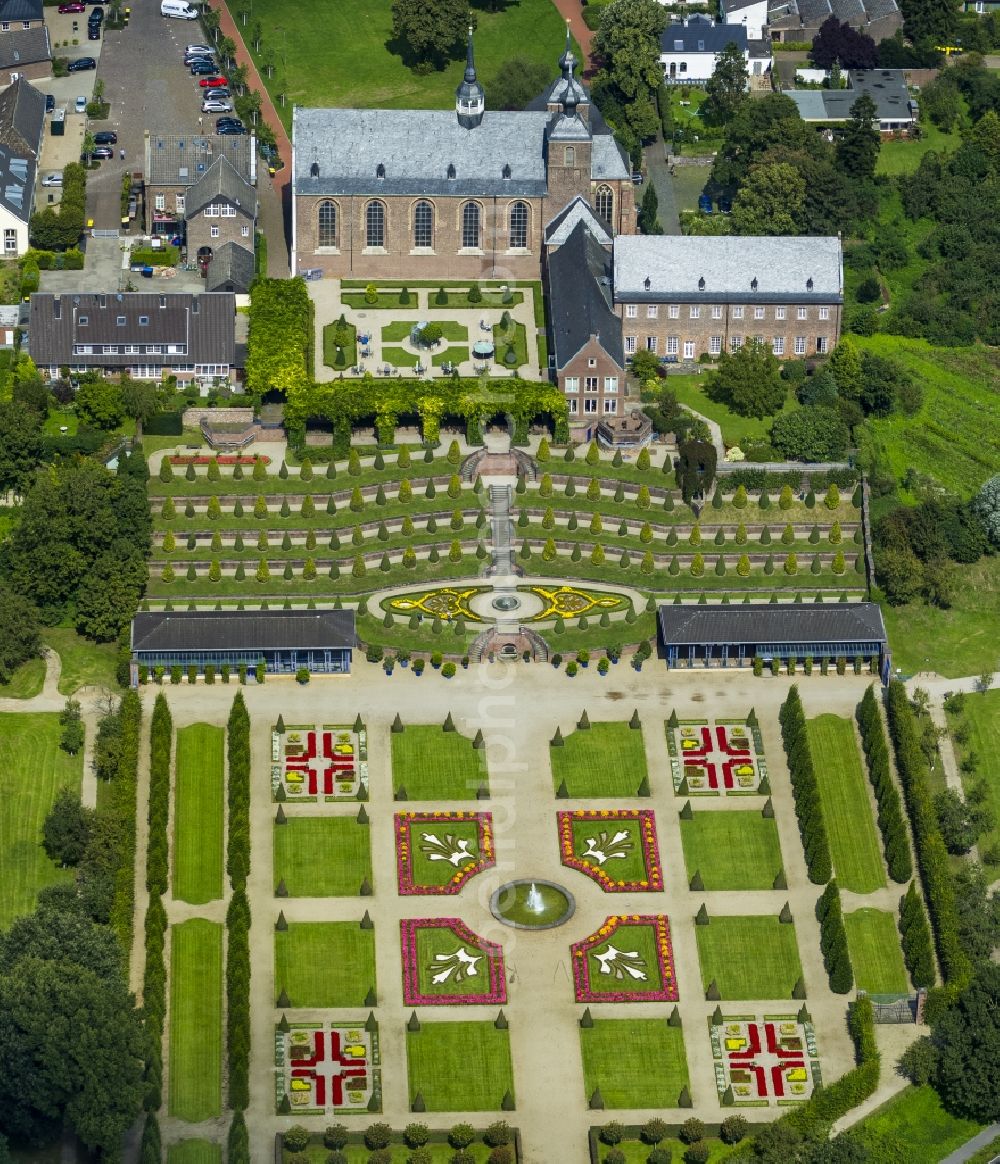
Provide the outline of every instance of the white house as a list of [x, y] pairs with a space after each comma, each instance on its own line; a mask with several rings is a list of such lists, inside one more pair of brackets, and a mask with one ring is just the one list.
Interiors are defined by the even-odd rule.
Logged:
[[766, 42], [757, 41], [751, 43], [746, 28], [741, 24], [716, 24], [709, 17], [698, 14], [685, 19], [683, 23], [669, 25], [662, 34], [660, 59], [666, 84], [687, 84], [702, 85], [712, 76], [721, 52], [730, 43], [736, 44], [743, 54], [749, 76], [760, 76], [769, 72], [772, 65], [770, 49]]
[[19, 78], [0, 94], [0, 236], [2, 240], [2, 254], [6, 257], [22, 256], [28, 248], [28, 226], [33, 207], [34, 187], [45, 119], [45, 96], [23, 78]]
[[743, 25], [750, 40], [761, 40], [764, 36], [767, 25], [769, 4], [767, 0], [721, 0], [720, 7], [724, 23], [728, 25]]

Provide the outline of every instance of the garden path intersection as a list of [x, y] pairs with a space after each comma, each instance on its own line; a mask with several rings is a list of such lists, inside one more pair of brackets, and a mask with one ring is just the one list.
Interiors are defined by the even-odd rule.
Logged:
[[[521, 1129], [527, 1163], [587, 1160], [587, 1126], [613, 1118], [635, 1123], [659, 1114], [678, 1121], [690, 1113], [715, 1124], [722, 1116], [707, 1025], [716, 1004], [706, 1001], [693, 917], [703, 902], [714, 917], [774, 916], [788, 900], [825, 1082], [833, 1081], [852, 1065], [852, 1049], [844, 1023], [845, 998], [830, 993], [819, 950], [819, 931], [814, 912], [818, 890], [808, 882], [777, 722], [777, 712], [792, 679], [754, 679], [746, 672], [666, 672], [654, 662], [638, 672], [619, 663], [605, 678], [588, 668], [572, 679], [543, 665], [485, 663], [446, 679], [432, 670], [419, 677], [400, 669], [392, 677], [358, 657], [350, 677], [316, 677], [305, 687], [274, 677], [242, 689], [251, 715], [251, 992], [252, 1040], [248, 1125], [255, 1160], [270, 1160], [272, 1136], [298, 1119], [275, 1114], [275, 1001], [284, 984], [274, 981], [274, 928], [280, 910], [288, 923], [359, 922], [366, 909], [373, 920], [384, 1120], [399, 1129], [413, 1119], [407, 1072], [407, 1021], [413, 1008], [403, 1002], [400, 922], [456, 917], [478, 937], [502, 947], [516, 1109], [505, 1117]], [[579, 1031], [584, 1005], [575, 1001], [571, 946], [597, 933], [609, 917], [667, 915], [693, 1109], [590, 1112]], [[684, 800], [674, 794], [664, 723], [673, 708], [681, 718], [744, 718], [752, 704], [763, 735], [787, 891], [691, 892], [681, 845], [678, 811]], [[271, 789], [272, 729], [279, 711], [287, 724], [351, 724], [360, 711], [367, 730], [372, 896], [360, 897], [275, 897], [275, 810]], [[561, 864], [558, 812], [600, 808], [653, 812], [664, 890], [605, 893], [597, 881]], [[428, 897], [398, 893], [396, 813], [426, 811], [490, 813], [496, 864], [469, 878], [454, 895]], [[442, 723], [450, 710], [457, 731], [470, 738], [482, 730], [489, 771], [488, 800], [394, 801], [390, 726], [397, 713], [404, 725]], [[593, 724], [615, 721], [623, 728], [636, 708], [651, 796], [557, 800], [548, 746], [557, 726], [568, 739], [585, 707]], [[490, 913], [490, 896], [500, 885], [524, 877], [563, 884], [576, 898], [576, 915], [561, 928], [531, 933], [504, 927]], [[235, 690], [232, 685], [166, 687], [176, 730], [196, 722], [225, 723]], [[851, 717], [865, 686], [855, 677], [798, 677], [807, 715], [829, 712]], [[604, 1019], [668, 1019], [672, 1002], [591, 1002], [597, 1030]], [[458, 1019], [492, 1024], [499, 1007], [492, 1003], [416, 1007], [424, 1028]], [[355, 817], [358, 803], [320, 799], [316, 803], [281, 806], [291, 823], [299, 817]], [[368, 1007], [342, 1010], [292, 1008], [285, 1012], [292, 1023], [363, 1022]], [[222, 1143], [226, 1119], [196, 1125], [165, 1117], [162, 1124], [166, 1143], [197, 1134]], [[798, 1009], [787, 997], [721, 1004], [726, 1014], [786, 1015]], [[764, 797], [706, 796], [695, 801], [698, 814], [761, 808]], [[430, 1112], [421, 1119], [438, 1128], [465, 1119], [481, 1127], [502, 1115], [497, 1106], [485, 1112]], [[165, 898], [171, 924], [196, 915], [222, 921], [226, 901], [191, 907]], [[896, 890], [880, 890], [857, 901], [894, 910]], [[741, 1108], [750, 1120], [774, 1118], [774, 1108]], [[148, 776], [140, 775], [139, 820], [145, 820]], [[626, 955], [637, 947], [628, 937], [612, 943]], [[140, 956], [132, 964], [132, 986], [141, 987]], [[141, 876], [137, 915], [141, 920], [147, 904]], [[145, 839], [140, 829], [138, 869], [145, 867]], [[337, 1117], [305, 1117], [318, 1130]], [[148, 712], [154, 697], [153, 685], [140, 690]], [[613, 847], [616, 828], [612, 818], [603, 844]], [[139, 772], [148, 772], [148, 745]]]

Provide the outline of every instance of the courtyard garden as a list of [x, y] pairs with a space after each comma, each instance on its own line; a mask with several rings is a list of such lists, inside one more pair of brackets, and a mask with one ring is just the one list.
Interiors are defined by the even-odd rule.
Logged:
[[688, 816], [681, 815], [681, 838], [687, 875], [693, 889], [711, 891], [766, 890], [774, 888], [776, 881], [783, 877], [783, 864], [775, 818], [755, 811], [725, 810], [695, 812]]
[[273, 797], [278, 801], [315, 802], [322, 797], [324, 803], [367, 798], [368, 788], [367, 731], [359, 716], [354, 725], [308, 724], [285, 726], [283, 718], [279, 718], [272, 731], [271, 783]]
[[220, 727], [199, 723], [180, 729], [177, 734], [176, 754], [173, 897], [192, 904], [201, 904], [221, 898], [223, 886], [224, 730]]
[[371, 1000], [376, 991], [374, 928], [369, 922], [329, 922], [287, 923], [276, 931], [274, 939], [274, 978], [279, 1004], [292, 1008], [361, 1007], [374, 1005]]
[[514, 1080], [509, 1038], [507, 1026], [492, 1022], [463, 1020], [443, 1022], [421, 1021], [416, 1026], [409, 1024], [406, 1037], [410, 1104], [413, 1111], [490, 1111], [513, 1110], [515, 1103]]
[[708, 720], [680, 719], [673, 713], [667, 723], [667, 741], [675, 792], [684, 796], [749, 795], [770, 793], [762, 739], [753, 709], [745, 719], [720, 721], [710, 724]]
[[776, 916], [710, 916], [695, 928], [703, 987], [708, 998], [739, 1000], [789, 1000], [800, 985], [802, 974], [793, 920], [785, 923]]
[[372, 892], [372, 873], [369, 825], [351, 816], [310, 816], [289, 814], [284, 822], [274, 824], [274, 881], [278, 897], [316, 897], [368, 895]]
[[683, 1033], [679, 1026], [671, 1026], [661, 1018], [615, 1019], [597, 1017], [579, 1030], [584, 1072], [585, 1099], [592, 1105], [596, 1095], [604, 1107], [612, 1109], [657, 1108], [676, 1108], [682, 1091], [689, 1085]]
[[717, 1087], [721, 1103], [726, 1106], [761, 1107], [774, 1103], [779, 1106], [805, 1101], [822, 1081], [813, 1025], [805, 1007], [797, 1014], [753, 1016], [747, 1015], [724, 1015], [718, 1007], [709, 1023]]
[[170, 1031], [169, 1054], [169, 1114], [192, 1124], [220, 1116], [222, 1101], [222, 991], [223, 928], [220, 924], [198, 918], [170, 927]]
[[549, 751], [553, 780], [557, 795], [573, 799], [627, 797], [648, 793], [649, 786], [643, 736], [637, 714], [631, 723], [584, 721], [582, 716], [577, 730], [563, 737], [560, 731], [553, 737]]
[[275, 1075], [276, 1109], [279, 1114], [312, 1115], [376, 1111], [381, 1109], [380, 1041], [377, 1024], [372, 1013], [365, 1023], [291, 1023], [283, 1016], [275, 1031]]
[[443, 726], [429, 725], [400, 725], [391, 733], [393, 790], [397, 800], [466, 800], [488, 795], [489, 788], [486, 756], [481, 739], [472, 739], [456, 731], [449, 715]]

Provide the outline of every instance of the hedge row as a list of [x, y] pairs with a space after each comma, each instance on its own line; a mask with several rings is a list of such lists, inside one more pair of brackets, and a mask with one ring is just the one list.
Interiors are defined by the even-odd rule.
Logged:
[[810, 880], [815, 884], [826, 884], [832, 875], [832, 863], [815, 773], [807, 736], [806, 720], [797, 687], [793, 685], [779, 713], [783, 744], [788, 761], [797, 816]]
[[228, 1135], [227, 1154], [227, 1164], [250, 1164], [249, 1138], [244, 1117], [242, 1111], [235, 1111]]
[[234, 890], [244, 890], [249, 870], [250, 849], [250, 721], [242, 693], [238, 691], [234, 699], [227, 726], [228, 766], [228, 813], [227, 872]]
[[169, 868], [168, 845], [172, 720], [165, 696], [160, 692], [155, 702], [151, 726], [150, 751], [150, 778], [148, 816], [149, 835], [147, 852], [146, 887], [151, 894], [167, 893]]
[[145, 945], [143, 1009], [147, 1042], [144, 1078], [146, 1091], [143, 1104], [148, 1112], [155, 1112], [162, 1105], [162, 1049], [166, 1010], [166, 980], [165, 943], [168, 921], [162, 898], [168, 887], [169, 854], [168, 839], [172, 719], [165, 696], [160, 692], [155, 701], [150, 734], [150, 776], [146, 884], [150, 895], [145, 920]]
[[940, 966], [946, 984], [957, 992], [965, 988], [971, 976], [971, 962], [962, 947], [955, 900], [955, 889], [948, 856], [926, 779], [927, 762], [920, 747], [916, 717], [902, 682], [894, 679], [889, 685], [887, 705], [890, 735], [894, 746], [897, 766], [913, 831], [918, 865], [925, 898], [933, 927]]
[[128, 691], [122, 698], [117, 714], [119, 741], [117, 773], [112, 782], [112, 795], [105, 814], [113, 817], [118, 843], [115, 851], [114, 888], [109, 921], [127, 958], [132, 946], [134, 905], [136, 825], [135, 819], [142, 709], [137, 691]]
[[850, 957], [840, 895], [836, 880], [831, 880], [817, 902], [816, 915], [820, 925], [820, 945], [831, 989], [834, 993], [845, 994], [852, 989], [854, 978]]
[[251, 918], [249, 904], [245, 890], [241, 888], [234, 892], [227, 913], [228, 944], [226, 966], [227, 1034], [229, 1094], [229, 1106], [237, 1112], [243, 1112], [249, 1104], [250, 1006], [249, 998], [250, 976], [249, 930]]
[[162, 1149], [161, 1135], [157, 1117], [153, 1111], [148, 1113], [145, 1120], [140, 1147], [139, 1164], [161, 1164], [163, 1156]]
[[929, 923], [915, 883], [911, 882], [900, 904], [900, 917], [899, 926], [904, 960], [914, 987], [931, 987], [935, 981], [935, 971], [932, 940]]
[[888, 748], [874, 687], [870, 685], [857, 709], [857, 717], [870, 780], [877, 802], [878, 825], [881, 833], [887, 867], [891, 878], [897, 883], [904, 884], [912, 878], [912, 860], [900, 796], [891, 776]]

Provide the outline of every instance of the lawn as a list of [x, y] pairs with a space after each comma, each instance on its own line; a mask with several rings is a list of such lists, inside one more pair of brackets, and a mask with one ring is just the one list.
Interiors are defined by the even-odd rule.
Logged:
[[372, 880], [369, 825], [359, 825], [353, 816], [289, 816], [286, 825], [274, 825], [274, 882], [285, 881], [289, 897], [352, 896], [359, 894], [363, 880]]
[[964, 717], [969, 726], [969, 737], [963, 745], [956, 744], [963, 758], [973, 754], [979, 762], [973, 776], [962, 776], [967, 793], [975, 786], [982, 782], [988, 794], [988, 802], [993, 811], [994, 829], [980, 836], [978, 843], [981, 855], [1000, 847], [1000, 773], [995, 760], [1000, 753], [1000, 690], [993, 690], [983, 694], [966, 694], [963, 705]]
[[170, 1144], [167, 1149], [167, 1164], [221, 1164], [222, 1154], [221, 1145], [200, 1139], [192, 1139]]
[[879, 841], [869, 798], [869, 792], [852, 723], [849, 719], [827, 714], [808, 720], [808, 736], [835, 873], [841, 888], [858, 893], [868, 893], [887, 885]]
[[171, 927], [170, 964], [169, 1115], [194, 1123], [221, 1115], [222, 991], [223, 930], [220, 924], [197, 918]]
[[287, 930], [275, 932], [275, 993], [286, 990], [292, 1007], [362, 1007], [369, 990], [376, 987], [374, 931], [362, 929], [358, 922], [318, 922], [314, 923], [292, 923]]
[[563, 746], [549, 748], [554, 784], [557, 791], [564, 782], [568, 796], [574, 798], [635, 796], [639, 787], [648, 778], [642, 730], [632, 730], [625, 722], [594, 722], [588, 730], [577, 730], [566, 736]]
[[356, 341], [357, 329], [353, 324], [347, 323], [346, 325], [350, 332], [351, 338], [347, 344], [338, 351], [335, 340], [339, 327], [338, 321], [334, 321], [323, 327], [323, 364], [336, 370], [343, 370], [352, 365], [356, 362], [357, 345]]
[[[760, 420], [750, 417], [740, 417], [723, 404], [714, 403], [704, 394], [709, 371], [702, 374], [669, 375], [659, 383], [671, 391], [679, 402], [705, 417], [720, 424], [726, 446], [745, 444], [748, 440], [765, 441], [774, 418], [770, 417]], [[794, 406], [794, 397], [790, 392], [782, 411]]]
[[[465, 66], [464, 52], [444, 69], [421, 76], [406, 67], [394, 49], [390, 0], [345, 0], [323, 8], [322, 36], [317, 35], [316, 10], [311, 0], [255, 0], [253, 18], [262, 22], [265, 32], [260, 52], [277, 54], [277, 67], [271, 80], [264, 80], [274, 98], [283, 91], [286, 103], [274, 102], [289, 127], [293, 104], [316, 106], [453, 109], [455, 88], [461, 81]], [[553, 82], [558, 74], [557, 62], [564, 46], [565, 24], [550, 0], [524, 0], [491, 13], [485, 6], [476, 9], [475, 55], [478, 74], [486, 90], [504, 63], [515, 57], [544, 62], [551, 70]], [[583, 59], [578, 47], [574, 44], [577, 60]]]
[[934, 1090], [929, 1086], [910, 1087], [874, 1112], [857, 1125], [851, 1135], [870, 1147], [873, 1159], [891, 1159], [897, 1164], [937, 1164], [981, 1130], [981, 1126], [971, 1121], [955, 1118], [944, 1111]]
[[223, 886], [224, 740], [224, 728], [198, 723], [179, 730], [177, 736], [173, 862], [173, 896], [195, 905], [221, 898]]
[[73, 695], [82, 686], [97, 686], [118, 690], [116, 671], [118, 649], [114, 643], [94, 643], [83, 638], [70, 628], [62, 627], [45, 628], [42, 635], [44, 643], [57, 652], [60, 657], [62, 669], [58, 687], [60, 694]]
[[794, 924], [781, 924], [776, 916], [712, 916], [709, 924], [695, 927], [703, 985], [706, 990], [714, 978], [723, 1000], [768, 1000], [789, 999], [801, 971]]
[[871, 994], [884, 994], [903, 993], [910, 989], [902, 957], [895, 916], [891, 913], [869, 908], [865, 908], [844, 915], [850, 955], [854, 970], [856, 988]]
[[78, 793], [82, 781], [83, 753], [71, 756], [59, 748], [61, 730], [56, 713], [0, 713], [0, 929], [6, 928], [10, 921], [33, 910], [38, 890], [48, 885], [72, 880], [73, 870], [61, 870], [47, 857], [41, 845], [42, 826], [58, 791], [65, 786]]
[[782, 857], [776, 824], [773, 818], [765, 818], [757, 811], [736, 811], [726, 810], [696, 812], [691, 820], [680, 820], [685, 865], [689, 880], [699, 871], [706, 890], [755, 890], [770, 889], [778, 872], [782, 869]]
[[8, 683], [0, 683], [0, 699], [6, 698], [13, 699], [29, 699], [39, 694], [43, 688], [45, 673], [45, 661], [40, 657], [26, 661], [14, 671]]
[[[381, 334], [383, 344], [388, 343], [398, 343], [409, 338], [414, 327], [422, 321], [416, 319], [408, 321], [395, 321], [382, 327]], [[443, 339], [449, 342], [468, 343], [468, 327], [452, 321], [435, 321], [440, 326]]]
[[508, 1031], [496, 1029], [492, 1022], [459, 1021], [455, 1022], [422, 1022], [420, 1032], [408, 1032], [406, 1037], [410, 1102], [420, 1093], [428, 1111], [499, 1111], [506, 1092], [515, 1095]]
[[404, 732], [391, 734], [394, 793], [404, 788], [408, 800], [474, 800], [479, 788], [489, 783], [484, 749], [474, 749], [469, 738], [457, 732], [444, 732], [441, 727], [433, 725], [406, 725]]
[[[501, 363], [510, 368], [520, 367], [528, 363], [529, 359], [527, 333], [524, 324], [512, 320], [510, 328], [504, 329], [499, 322], [493, 329], [493, 339], [496, 350], [496, 361]], [[515, 362], [507, 362], [506, 355], [508, 346], [512, 346], [515, 353]]]
[[933, 670], [946, 677], [980, 674], [984, 668], [996, 669], [998, 662], [998, 644], [992, 628], [1000, 623], [1000, 556], [993, 555], [970, 565], [953, 565], [950, 570], [954, 585], [951, 607], [944, 609], [921, 602], [895, 607], [882, 603], [894, 668], [908, 676], [922, 670]]
[[[876, 173], [895, 176], [912, 173], [916, 171], [924, 154], [932, 150], [938, 152], [953, 151], [961, 145], [962, 139], [960, 132], [945, 132], [940, 129], [928, 118], [923, 118], [920, 123], [921, 135], [919, 139], [883, 140], [876, 167]], [[963, 108], [966, 103], [962, 100]]]
[[689, 1084], [682, 1029], [671, 1026], [660, 1019], [599, 1019], [593, 1027], [580, 1029], [586, 1102], [598, 1087], [607, 1108], [676, 1108], [681, 1089]]

